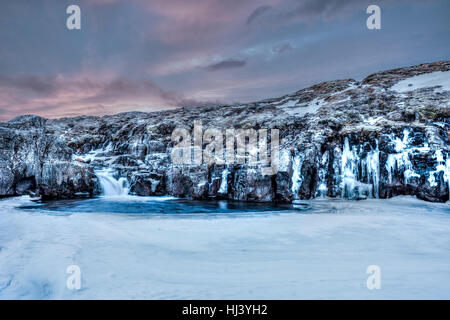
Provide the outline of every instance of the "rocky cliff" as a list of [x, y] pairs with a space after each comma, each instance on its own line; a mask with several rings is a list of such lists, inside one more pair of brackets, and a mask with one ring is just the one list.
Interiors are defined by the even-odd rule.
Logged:
[[[0, 196], [31, 194], [45, 198], [67, 198], [96, 195], [103, 191], [97, 172], [108, 170], [118, 180], [125, 181], [131, 194], [140, 195], [171, 195], [196, 199], [211, 198], [250, 201], [280, 201], [285, 202], [322, 196], [361, 199], [368, 197], [384, 198], [399, 195], [413, 195], [428, 201], [446, 202], [449, 198], [450, 178], [450, 61], [443, 61], [376, 73], [359, 82], [352, 79], [324, 82], [282, 97], [247, 104], [181, 108], [169, 111], [148, 113], [134, 112], [101, 117], [81, 117], [50, 120], [34, 116], [23, 116], [0, 124]], [[280, 141], [278, 170], [272, 175], [264, 175], [260, 169], [264, 165], [261, 161], [229, 164], [174, 164], [171, 155], [176, 142], [171, 140], [175, 128], [185, 128], [189, 133], [193, 131], [194, 121], [201, 121], [203, 128], [227, 129], [278, 129]]]

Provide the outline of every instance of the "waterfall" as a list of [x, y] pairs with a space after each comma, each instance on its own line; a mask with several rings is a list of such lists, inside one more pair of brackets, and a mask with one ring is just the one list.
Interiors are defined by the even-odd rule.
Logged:
[[228, 175], [229, 173], [228, 168], [225, 168], [222, 173], [222, 176], [221, 183], [220, 187], [218, 191], [219, 194], [227, 194], [228, 192]]
[[127, 182], [126, 178], [120, 178], [119, 180], [115, 179], [113, 175], [113, 171], [108, 170], [95, 171], [97, 177], [98, 177], [99, 181], [102, 191], [103, 196], [110, 197], [116, 197], [127, 196], [129, 191], [128, 189]]

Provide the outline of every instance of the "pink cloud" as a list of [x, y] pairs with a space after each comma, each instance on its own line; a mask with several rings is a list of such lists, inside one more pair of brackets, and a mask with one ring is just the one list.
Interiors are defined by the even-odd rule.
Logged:
[[60, 76], [50, 77], [22, 76], [16, 77], [0, 77], [0, 120], [4, 121], [21, 114], [35, 114], [49, 118], [84, 114], [89, 115], [96, 115], [116, 113], [126, 111], [151, 111], [177, 107], [187, 104], [197, 104], [198, 102], [186, 99], [179, 94], [162, 89], [150, 80], [146, 79], [135, 80], [122, 77], [111, 78], [100, 75], [81, 74], [71, 77]]

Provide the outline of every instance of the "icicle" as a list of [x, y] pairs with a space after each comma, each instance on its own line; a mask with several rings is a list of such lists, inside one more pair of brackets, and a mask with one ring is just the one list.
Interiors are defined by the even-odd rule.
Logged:
[[376, 141], [376, 149], [369, 152], [363, 162], [365, 170], [367, 177], [367, 182], [373, 186], [373, 195], [375, 198], [379, 198], [379, 187], [380, 173], [379, 156], [378, 141]]
[[327, 179], [327, 166], [329, 159], [329, 153], [327, 150], [322, 156], [320, 167], [318, 172], [319, 180], [319, 184], [317, 192], [317, 195], [321, 197], [325, 197], [326, 196], [328, 191], [326, 177]]
[[352, 198], [364, 195], [377, 198], [379, 197], [379, 182], [380, 178], [379, 159], [378, 141], [376, 141], [377, 146], [375, 150], [371, 150], [363, 160], [359, 155], [359, 150], [362, 148], [354, 146], [351, 149], [347, 136], [344, 142], [344, 146], [342, 154], [341, 170], [342, 176], [341, 189], [342, 197], [347, 198]]
[[405, 129], [403, 133], [405, 135], [401, 141], [397, 136], [393, 141], [396, 154], [389, 154], [386, 163], [385, 167], [388, 172], [388, 180], [391, 184], [393, 181], [393, 176], [395, 172], [404, 169], [403, 171], [404, 183], [407, 185], [412, 177], [421, 177], [413, 170], [413, 166], [410, 160], [410, 153], [414, 150], [411, 148], [407, 148], [409, 141], [409, 132]]
[[450, 191], [450, 159], [448, 154], [447, 153], [447, 158], [445, 161], [441, 150], [436, 150], [435, 155], [435, 156], [437, 163], [436, 169], [435, 171], [431, 171], [429, 174], [428, 183], [429, 181], [431, 187], [435, 187], [438, 185], [435, 178], [437, 173], [438, 175], [440, 172], [444, 172], [443, 178], [444, 180], [448, 185], [449, 193]]
[[343, 176], [342, 181], [342, 198], [351, 198], [356, 185], [357, 185], [358, 167], [359, 158], [356, 152], [355, 148], [350, 149], [348, 138], [346, 137], [344, 142], [344, 146], [342, 154], [342, 172], [341, 170]]
[[293, 165], [292, 186], [292, 193], [294, 197], [294, 199], [298, 199], [298, 193], [303, 180], [302, 181], [301, 171], [304, 158], [305, 157], [301, 154], [298, 155], [294, 157]]

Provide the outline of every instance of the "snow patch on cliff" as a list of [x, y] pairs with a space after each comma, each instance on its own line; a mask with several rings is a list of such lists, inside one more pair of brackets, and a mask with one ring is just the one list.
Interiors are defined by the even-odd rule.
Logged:
[[285, 112], [292, 116], [302, 117], [308, 113], [315, 113], [318, 109], [327, 104], [322, 98], [315, 98], [307, 104], [296, 105], [295, 107], [291, 106], [290, 101], [279, 107], [283, 107]]
[[430, 87], [441, 86], [443, 90], [450, 91], [450, 71], [439, 71], [430, 73], [423, 74], [408, 78], [400, 81], [390, 88], [392, 90], [401, 93], [415, 90], [423, 88]]

